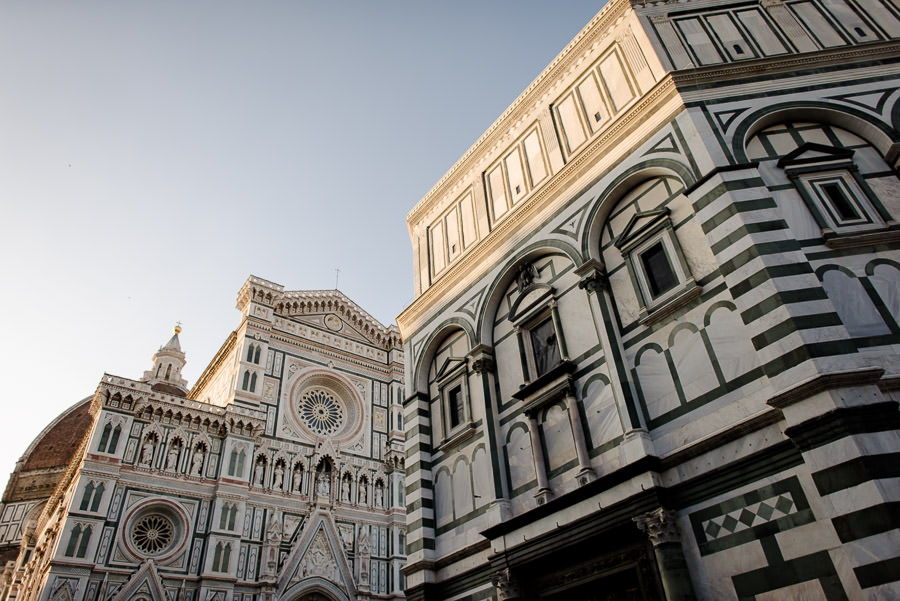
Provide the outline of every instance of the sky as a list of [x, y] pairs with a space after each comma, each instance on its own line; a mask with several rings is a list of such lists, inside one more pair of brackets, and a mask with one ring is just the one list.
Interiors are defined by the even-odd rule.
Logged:
[[602, 0], [509, 0], [399, 1], [222, 0], [44, 1], [0, 0], [0, 311], [6, 323], [0, 354], [4, 434], [0, 439], [0, 478], [3, 482], [31, 441], [63, 410], [93, 393], [104, 373], [139, 379], [178, 321], [188, 362], [183, 374], [192, 385], [241, 318], [234, 306], [237, 292], [250, 274], [279, 283], [288, 290], [331, 289], [337, 287], [386, 326], [413, 300], [413, 264], [405, 215], [604, 5]]

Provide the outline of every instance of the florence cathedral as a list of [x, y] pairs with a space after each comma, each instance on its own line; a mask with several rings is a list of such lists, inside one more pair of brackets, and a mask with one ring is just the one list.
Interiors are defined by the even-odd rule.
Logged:
[[[897, 600], [900, 595], [900, 5], [896, 0], [611, 0], [598, 3], [598, 13], [408, 213], [415, 298], [390, 327], [382, 326], [338, 291], [294, 292], [252, 276], [239, 293], [240, 324], [191, 389], [180, 376], [185, 357], [175, 333], [140, 380], [106, 375], [95, 392], [50, 423], [17, 463], [0, 507], [1, 601], [358, 601], [404, 597], [412, 601], [656, 601]], [[503, 69], [501, 57], [486, 57], [483, 69]]]

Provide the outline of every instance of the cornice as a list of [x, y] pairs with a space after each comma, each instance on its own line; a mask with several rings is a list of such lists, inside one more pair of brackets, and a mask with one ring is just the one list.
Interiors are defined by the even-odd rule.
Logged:
[[686, 88], [714, 85], [718, 88], [731, 82], [737, 82], [742, 78], [783, 73], [793, 77], [802, 76], [804, 71], [812, 71], [824, 68], [841, 67], [852, 67], [852, 63], [877, 61], [887, 59], [897, 61], [900, 42], [890, 41], [836, 49], [794, 54], [775, 58], [769, 57], [752, 60], [671, 72], [680, 91]]
[[[574, 197], [583, 190], [572, 192], [571, 183], [578, 181], [595, 166], [597, 157], [619, 144], [638, 127], [647, 123], [646, 117], [651, 114], [655, 122], [664, 124], [678, 111], [684, 108], [683, 102], [668, 111], [662, 111], [666, 104], [679, 95], [672, 76], [666, 76], [613, 124], [596, 138], [528, 199], [517, 210], [500, 222], [467, 254], [461, 258], [439, 279], [422, 293], [397, 318], [404, 339], [409, 339], [419, 329], [415, 324], [419, 323], [435, 302], [453, 297], [452, 290], [479, 270], [481, 265], [494, 265], [486, 258], [492, 253], [515, 232], [530, 231], [525, 226], [526, 221], [535, 219], [543, 209], [564, 194]], [[625, 156], [632, 149], [616, 149], [618, 154]]]
[[508, 131], [507, 124], [511, 127], [518, 122], [537, 106], [531, 103], [544, 104], [540, 101], [545, 93], [569, 73], [571, 67], [581, 59], [582, 51], [588, 52], [596, 39], [603, 36], [616, 20], [626, 15], [631, 9], [631, 2], [627, 0], [610, 0], [519, 96], [495, 121], [414, 207], [407, 215], [408, 225], [417, 222], [431, 207], [432, 203], [441, 199], [464, 169], [477, 164]]

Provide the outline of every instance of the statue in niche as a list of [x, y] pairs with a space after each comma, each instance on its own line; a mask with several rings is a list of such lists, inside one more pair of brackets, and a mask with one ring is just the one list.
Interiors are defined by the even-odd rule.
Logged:
[[375, 503], [376, 507], [384, 507], [384, 488], [380, 483], [376, 485], [375, 492]]
[[359, 504], [364, 505], [367, 503], [367, 484], [365, 480], [361, 480], [359, 488]]
[[152, 462], [154, 451], [154, 445], [151, 438], [148, 437], [142, 447], [140, 463], [148, 467], [152, 466]]
[[303, 470], [299, 463], [295, 466], [293, 480], [294, 490], [299, 493], [302, 493], [302, 484]]
[[264, 473], [265, 469], [265, 462], [258, 462], [255, 469], [254, 476], [254, 486], [261, 487], [263, 486]]
[[166, 460], [166, 464], [165, 469], [168, 471], [176, 471], [179, 452], [179, 447], [173, 443], [168, 452]]
[[317, 492], [320, 497], [329, 497], [330, 493], [330, 474], [327, 472], [320, 472], [317, 479]]
[[205, 456], [204, 452], [202, 447], [198, 447], [195, 451], [192, 461], [190, 471], [192, 475], [198, 476], [202, 476], [202, 467], [204, 462]]
[[532, 284], [534, 279], [537, 274], [535, 267], [530, 263], [525, 263], [527, 264], [520, 265], [516, 276], [517, 293], [521, 294]]
[[283, 488], [284, 474], [284, 470], [281, 463], [277, 463], [274, 470], [273, 489], [281, 490]]
[[342, 492], [341, 494], [342, 500], [349, 503], [351, 499], [350, 498], [350, 489], [351, 487], [350, 482], [350, 478], [344, 477], [342, 483]]

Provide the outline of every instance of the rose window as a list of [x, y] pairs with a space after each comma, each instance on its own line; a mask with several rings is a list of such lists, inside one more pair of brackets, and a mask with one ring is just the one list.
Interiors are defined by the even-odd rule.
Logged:
[[170, 546], [174, 538], [175, 529], [171, 521], [165, 516], [158, 514], [150, 514], [139, 519], [132, 528], [131, 539], [133, 543], [140, 551], [149, 555], [158, 554]]
[[305, 392], [301, 397], [299, 407], [300, 416], [306, 426], [312, 431], [321, 435], [330, 435], [339, 430], [344, 420], [344, 409], [331, 392], [318, 388], [314, 388]]

